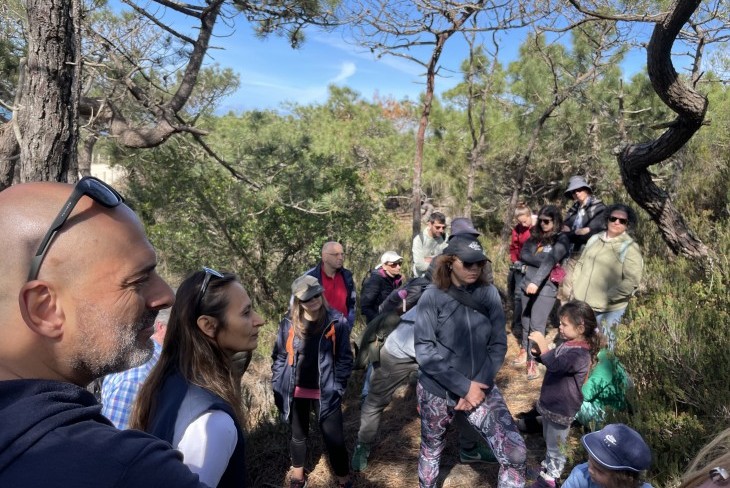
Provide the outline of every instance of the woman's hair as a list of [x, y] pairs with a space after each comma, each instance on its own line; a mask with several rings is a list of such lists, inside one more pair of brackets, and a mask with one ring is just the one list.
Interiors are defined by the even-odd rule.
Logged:
[[514, 217], [516, 218], [520, 216], [525, 215], [531, 216], [532, 214], [531, 210], [530, 209], [525, 203], [521, 202], [517, 204], [517, 205], [514, 212]]
[[696, 488], [709, 479], [709, 472], [714, 468], [721, 468], [730, 473], [730, 427], [720, 432], [715, 438], [702, 448], [689, 465], [682, 478], [680, 488]]
[[637, 222], [637, 216], [634, 210], [630, 206], [620, 203], [609, 205], [604, 212], [605, 220], [605, 225], [608, 226], [609, 218], [614, 211], [618, 210], [626, 213], [628, 220], [627, 229], [633, 229]]
[[[294, 295], [291, 313], [291, 317], [292, 327], [296, 336], [302, 338], [308, 333], [302, 318], [304, 311], [301, 300]], [[322, 305], [318, 312], [318, 316], [316, 320], [317, 327], [314, 329], [319, 330], [321, 326], [323, 326], [327, 319], [329, 306], [323, 294], [321, 295]]]
[[604, 337], [599, 330], [595, 314], [591, 307], [585, 302], [577, 300], [572, 300], [562, 305], [558, 310], [558, 314], [559, 320], [566, 316], [576, 326], [582, 326], [584, 329], [583, 336], [590, 346], [591, 364], [596, 365], [598, 352], [604, 345]]
[[199, 296], [207, 272], [197, 271], [188, 276], [177, 290], [175, 303], [172, 308], [161, 354], [159, 360], [150, 373], [140, 390], [131, 412], [130, 427], [142, 430], [148, 430], [158, 402], [157, 396], [167, 376], [176, 369], [187, 382], [214, 393], [227, 402], [233, 409], [240, 423], [242, 416], [238, 383], [231, 370], [231, 358], [219, 347], [217, 342], [205, 334], [197, 325], [197, 319], [203, 315], [215, 318], [218, 322], [216, 335], [227, 326], [225, 316], [229, 303], [227, 291], [232, 283], [239, 282], [234, 274], [224, 273], [223, 277], [211, 276], [204, 296]]
[[[530, 233], [531, 237], [546, 244], [551, 244], [555, 242], [561, 230], [563, 223], [562, 215], [560, 210], [557, 206], [551, 205], [541, 207], [538, 213], [538, 223], [532, 227]], [[551, 231], [547, 233], [543, 233], [539, 220], [542, 217], [546, 217], [552, 219], [553, 223], [553, 227]]]
[[[458, 258], [454, 255], [440, 255], [434, 258], [435, 263], [432, 274], [432, 282], [441, 290], [445, 291], [452, 285], [451, 274], [454, 261]], [[484, 285], [489, 284], [487, 266], [484, 266], [480, 275], [475, 284]]]

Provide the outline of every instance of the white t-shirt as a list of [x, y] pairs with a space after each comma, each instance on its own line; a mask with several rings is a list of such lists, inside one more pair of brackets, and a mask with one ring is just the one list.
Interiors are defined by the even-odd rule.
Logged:
[[184, 457], [183, 461], [192, 472], [199, 475], [200, 481], [213, 488], [217, 486], [226, 469], [237, 444], [238, 436], [234, 421], [226, 412], [219, 410], [207, 410], [206, 406], [210, 405], [211, 394], [205, 390], [196, 386], [190, 386], [179, 408], [174, 430], [173, 441], [173, 446], [181, 452]]

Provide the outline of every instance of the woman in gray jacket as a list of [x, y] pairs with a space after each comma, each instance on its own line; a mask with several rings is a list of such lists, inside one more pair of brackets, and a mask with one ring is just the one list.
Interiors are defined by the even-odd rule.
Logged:
[[455, 411], [464, 411], [469, 421], [489, 444], [500, 464], [498, 487], [504, 488], [524, 487], [525, 481], [526, 446], [495, 383], [495, 377], [503, 362], [507, 348], [504, 311], [496, 287], [487, 283], [484, 271], [487, 259], [478, 241], [469, 237], [452, 238], [442, 256], [438, 256], [433, 276], [433, 284], [428, 287], [419, 301], [414, 329], [416, 359], [419, 365], [419, 379], [417, 390], [421, 419], [421, 444], [419, 460], [419, 485], [423, 488], [435, 486], [439, 473], [440, 456], [444, 448], [446, 428], [453, 418]]

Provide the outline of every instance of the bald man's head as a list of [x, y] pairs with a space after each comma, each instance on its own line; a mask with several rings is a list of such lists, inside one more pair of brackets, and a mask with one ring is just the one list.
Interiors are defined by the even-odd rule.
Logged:
[[156, 256], [136, 215], [125, 204], [109, 209], [83, 195], [50, 244], [35, 280], [26, 282], [31, 260], [44, 235], [74, 188], [69, 185], [54, 183], [32, 183], [14, 186], [0, 193], [0, 242], [8, 258], [0, 261], [0, 272], [5, 278], [0, 284], [0, 331], [13, 334], [19, 347], [27, 348], [40, 362], [21, 361], [12, 349], [13, 345], [0, 346], [0, 376], [3, 368], [15, 370], [19, 377], [44, 377], [82, 383], [97, 376], [143, 362], [151, 351], [149, 339], [157, 309], [172, 305], [172, 292], [155, 272]]

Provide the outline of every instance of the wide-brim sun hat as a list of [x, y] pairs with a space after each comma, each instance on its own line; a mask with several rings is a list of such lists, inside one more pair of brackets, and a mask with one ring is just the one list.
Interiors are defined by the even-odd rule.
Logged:
[[571, 198], [573, 191], [585, 188], [589, 190], [592, 194], [592, 189], [583, 176], [577, 176], [572, 176], [569, 180], [568, 188], [565, 190], [564, 195], [567, 198]]

